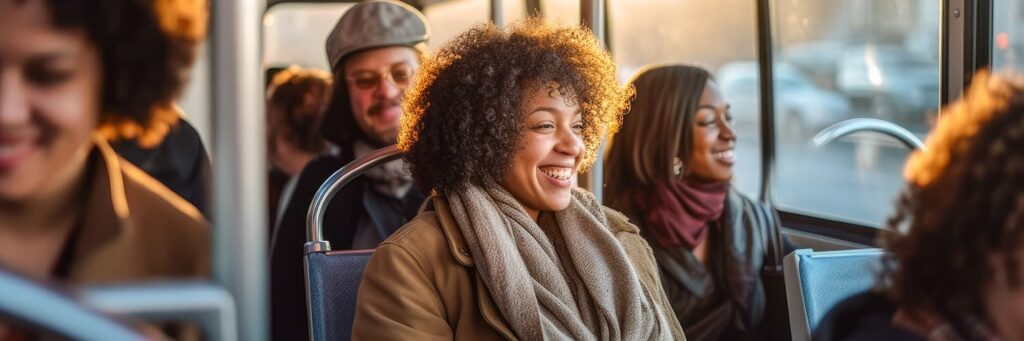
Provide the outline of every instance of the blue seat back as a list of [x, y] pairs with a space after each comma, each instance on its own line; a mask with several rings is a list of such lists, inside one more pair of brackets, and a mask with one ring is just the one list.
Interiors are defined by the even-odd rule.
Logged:
[[799, 249], [784, 258], [784, 268], [787, 296], [793, 340], [810, 340], [810, 334], [825, 315], [839, 302], [855, 294], [874, 287], [881, 264], [880, 259], [884, 252], [880, 249], [859, 249], [838, 251], [814, 252], [809, 249]]
[[305, 256], [305, 266], [307, 285], [307, 301], [309, 316], [311, 340], [350, 340], [351, 336], [359, 284], [366, 266], [374, 250], [357, 250], [355, 251], [341, 251], [319, 252], [310, 253]]

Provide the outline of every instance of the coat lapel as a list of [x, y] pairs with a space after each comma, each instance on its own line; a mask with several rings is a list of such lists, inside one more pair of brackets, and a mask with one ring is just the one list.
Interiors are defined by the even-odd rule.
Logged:
[[[474, 262], [460, 230], [451, 214], [447, 201], [435, 193], [432, 197], [433, 206], [450, 247], [450, 251], [459, 263], [470, 268], [474, 268]], [[474, 271], [476, 294], [480, 312], [485, 321], [507, 339], [512, 340], [518, 340], [501, 314], [488, 291], [478, 272]]]
[[131, 225], [121, 162], [115, 153], [103, 139], [97, 135], [93, 137], [94, 149], [90, 166], [90, 192], [86, 203], [87, 209], [82, 221], [80, 234], [73, 247], [75, 260], [74, 265], [71, 270], [72, 276], [79, 271], [89, 271], [81, 267], [91, 264], [88, 260], [102, 247], [115, 239]]

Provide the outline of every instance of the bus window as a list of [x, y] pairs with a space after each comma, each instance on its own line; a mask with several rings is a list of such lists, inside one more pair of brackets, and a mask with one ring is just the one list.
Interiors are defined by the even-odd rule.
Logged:
[[294, 64], [306, 67], [313, 67], [323, 70], [330, 70], [326, 57], [325, 46], [326, 38], [337, 21], [346, 10], [351, 7], [354, 3], [283, 3], [270, 8], [263, 18], [263, 55], [265, 67], [282, 67]]
[[[544, 14], [545, 21], [553, 22], [561, 24], [574, 25], [581, 23], [580, 14], [581, 10], [580, 1], [574, 0], [543, 0], [541, 3], [541, 9]], [[612, 1], [613, 4], [619, 1]], [[631, 5], [634, 1], [630, 1]], [[508, 3], [510, 0], [506, 0]]]
[[[325, 70], [329, 70], [324, 49], [324, 42], [339, 18], [354, 3], [311, 3], [296, 2], [277, 4], [268, 10], [264, 17], [264, 67], [283, 67], [295, 64], [305, 67], [313, 67]], [[431, 28], [431, 36], [428, 45], [431, 49], [441, 44], [475, 24], [489, 20], [490, 0], [448, 0], [434, 2], [422, 10]], [[521, 1], [503, 1], [503, 13], [505, 22], [511, 22], [525, 17], [525, 4]], [[578, 16], [578, 2], [576, 11]]]
[[[427, 18], [432, 30], [429, 45], [432, 49], [441, 45], [473, 25], [489, 20], [491, 0], [450, 0], [432, 3], [424, 9], [424, 14]], [[505, 23], [513, 22], [525, 17], [525, 6], [522, 1], [512, 0], [505, 0], [502, 4]]]
[[730, 112], [734, 118], [734, 127], [737, 131], [735, 175], [733, 183], [740, 191], [753, 197], [758, 197], [760, 185], [760, 124], [759, 106], [755, 2], [744, 0], [725, 0], [712, 2], [677, 0], [639, 0], [635, 1], [611, 1], [609, 11], [609, 24], [612, 52], [619, 69], [619, 80], [626, 81], [645, 65], [656, 63], [684, 63], [702, 67], [716, 75], [715, 79], [726, 100], [731, 106]]
[[1007, 69], [1024, 70], [1024, 23], [1024, 1], [1016, 0], [994, 0], [993, 5], [993, 12], [992, 24], [993, 28], [992, 47], [992, 65], [994, 70]]
[[773, 54], [778, 65], [774, 70], [776, 145], [775, 180], [772, 193], [776, 203], [783, 210], [876, 227], [882, 226], [903, 183], [901, 169], [910, 151], [892, 139], [870, 133], [857, 133], [821, 147], [813, 147], [808, 141], [816, 132], [834, 123], [857, 117], [877, 118], [895, 123], [920, 136], [926, 135], [939, 106], [939, 2], [926, 0], [819, 1], [784, 0], [772, 3]]

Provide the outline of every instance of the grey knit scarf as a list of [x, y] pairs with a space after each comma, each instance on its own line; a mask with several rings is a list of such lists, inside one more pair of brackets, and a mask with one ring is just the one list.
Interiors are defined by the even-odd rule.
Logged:
[[[642, 284], [622, 245], [612, 233], [601, 207], [590, 193], [574, 188], [569, 208], [553, 213], [567, 253], [558, 256], [551, 240], [510, 193], [496, 184], [484, 187], [464, 185], [461, 190], [446, 195], [453, 215], [472, 252], [475, 264], [496, 305], [517, 336], [525, 340], [555, 339], [594, 340], [669, 340], [672, 336], [667, 317], [660, 315], [651, 294]], [[577, 276], [566, 276], [559, 264], [572, 265]], [[567, 262], [559, 262], [559, 257], [568, 257]]]

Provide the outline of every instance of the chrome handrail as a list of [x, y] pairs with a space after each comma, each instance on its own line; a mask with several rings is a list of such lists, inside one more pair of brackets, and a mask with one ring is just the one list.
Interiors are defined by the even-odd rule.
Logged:
[[880, 133], [894, 138], [900, 142], [909, 149], [914, 150], [925, 150], [926, 146], [921, 139], [905, 128], [892, 122], [874, 118], [855, 118], [836, 123], [824, 129], [815, 136], [812, 140], [814, 147], [821, 147], [841, 137], [854, 133], [864, 131], [868, 131]]
[[129, 326], [111, 318], [92, 307], [76, 300], [66, 292], [61, 291], [44, 283], [15, 274], [0, 266], [0, 315], [5, 323], [11, 318], [24, 323], [36, 330], [48, 331], [70, 339], [81, 340], [124, 340], [128, 341], [145, 340], [145, 337]]
[[212, 283], [182, 281], [184, 282], [164, 282], [140, 284], [94, 286], [83, 288], [80, 294], [81, 299], [89, 305], [105, 312], [157, 321], [190, 321], [199, 323], [211, 341], [228, 341], [239, 340], [235, 300], [226, 289]]
[[402, 154], [395, 144], [372, 152], [349, 163], [333, 173], [320, 187], [311, 201], [307, 215], [307, 241], [304, 245], [305, 254], [330, 251], [330, 243], [323, 238], [323, 219], [329, 203], [340, 189], [369, 169], [387, 162], [400, 158]]

